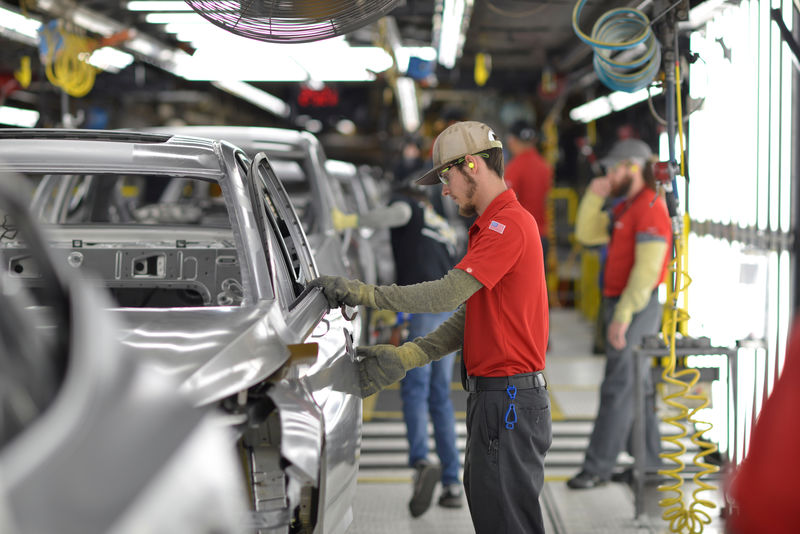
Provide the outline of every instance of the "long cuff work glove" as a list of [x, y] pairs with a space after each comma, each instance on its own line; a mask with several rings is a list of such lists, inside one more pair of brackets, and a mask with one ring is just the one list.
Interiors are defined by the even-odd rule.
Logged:
[[459, 269], [452, 269], [442, 279], [405, 286], [372, 286], [359, 281], [333, 276], [322, 276], [308, 283], [309, 287], [322, 287], [331, 309], [343, 303], [351, 306], [364, 305], [375, 308], [412, 313], [437, 313], [453, 310], [483, 286], [471, 275]]
[[413, 368], [427, 364], [430, 360], [418, 345], [412, 342], [407, 342], [400, 346], [386, 344], [362, 347], [357, 347], [357, 356], [360, 360], [358, 364], [359, 370], [359, 382], [362, 398], [369, 396], [400, 380], [405, 377], [407, 371]]
[[343, 277], [333, 276], [322, 276], [309, 282], [309, 286], [322, 288], [324, 294], [328, 302], [329, 308], [336, 308], [343, 304], [353, 307], [360, 305], [366, 305], [375, 308], [374, 293], [375, 286], [369, 285], [357, 280], [350, 280]]
[[465, 313], [462, 306], [446, 321], [435, 330], [423, 338], [417, 338], [400, 346], [384, 344], [357, 348], [359, 375], [359, 383], [362, 397], [367, 397], [402, 379], [408, 370], [425, 365], [459, 349], [462, 345]]

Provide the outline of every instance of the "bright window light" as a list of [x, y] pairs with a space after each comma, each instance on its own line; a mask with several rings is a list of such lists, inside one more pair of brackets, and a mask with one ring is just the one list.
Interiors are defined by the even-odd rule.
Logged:
[[162, 1], [158, 0], [146, 1], [128, 1], [127, 6], [128, 10], [133, 11], [192, 11], [192, 8], [185, 1]]
[[[758, 208], [757, 150], [759, 139], [756, 127], [758, 115], [756, 55], [758, 48], [752, 41], [754, 35], [747, 6], [743, 3], [741, 7], [725, 9], [708, 23], [703, 31], [693, 32], [690, 42], [691, 50], [704, 59], [691, 65], [690, 74], [691, 97], [705, 99], [703, 107], [690, 115], [688, 127], [690, 131], [688, 153], [691, 180], [689, 184], [690, 214], [694, 219], [750, 226], [755, 225]], [[725, 175], [726, 187], [720, 188], [714, 179]], [[725, 157], [726, 153], [735, 157]]]
[[758, 137], [754, 146], [758, 148], [757, 155], [758, 159], [757, 176], [761, 179], [757, 180], [758, 196], [758, 216], [757, 225], [759, 229], [766, 230], [769, 224], [769, 181], [767, 177], [770, 170], [769, 166], [770, 144], [770, 100], [769, 96], [770, 80], [770, 63], [768, 54], [770, 43], [770, 27], [772, 23], [769, 14], [770, 2], [750, 2], [755, 5], [755, 17], [750, 19], [758, 24], [755, 50], [759, 51], [757, 70], [754, 74], [758, 84], [758, 93], [760, 97], [755, 104], [758, 110], [758, 122], [757, 127]]
[[116, 73], [130, 65], [134, 61], [134, 57], [130, 54], [111, 47], [104, 47], [94, 51], [89, 58], [88, 63], [96, 67], [112, 73]]
[[38, 31], [41, 26], [41, 22], [24, 16], [16, 12], [0, 7], [0, 26], [34, 39], [38, 39]]
[[[796, 103], [792, 95], [793, 53], [786, 42], [782, 43], [781, 66], [781, 100], [780, 107], [782, 117], [788, 118], [781, 121], [780, 144], [781, 162], [780, 179], [781, 189], [779, 194], [780, 202], [780, 224], [775, 228], [785, 232], [791, 232], [791, 205], [793, 196], [791, 171], [792, 159], [792, 121], [787, 117], [796, 117]], [[786, 0], [783, 4], [783, 18], [791, 32], [793, 19], [792, 2]]]
[[38, 111], [18, 108], [9, 106], [0, 106], [0, 124], [21, 127], [33, 127], [37, 122], [40, 115]]

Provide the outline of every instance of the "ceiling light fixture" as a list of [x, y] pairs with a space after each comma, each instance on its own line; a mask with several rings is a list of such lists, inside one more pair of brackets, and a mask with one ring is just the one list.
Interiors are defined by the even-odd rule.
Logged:
[[193, 11], [191, 7], [185, 1], [171, 1], [153, 0], [149, 1], [141, 0], [136, 0], [127, 2], [127, 9], [131, 11], [144, 11], [148, 12], [161, 11]]
[[0, 27], [1, 27], [31, 39], [35, 39], [38, 43], [38, 31], [41, 26], [41, 22], [37, 20], [27, 17], [19, 13], [0, 7]]
[[396, 93], [402, 122], [405, 132], [416, 132], [420, 125], [420, 115], [416, 91], [416, 85], [414, 79], [407, 77], [398, 77], [396, 80]]
[[284, 101], [265, 91], [259, 89], [247, 83], [236, 81], [214, 81], [212, 85], [247, 101], [258, 107], [281, 117], [287, 118], [290, 113], [290, 108]]
[[18, 108], [9, 106], [0, 106], [0, 124], [29, 128], [35, 126], [39, 119], [40, 115], [38, 111]]
[[134, 60], [133, 55], [116, 49], [111, 47], [103, 47], [94, 51], [88, 59], [88, 63], [96, 67], [109, 72], [116, 73], [130, 65]]
[[[444, 0], [439, 20], [438, 29], [438, 60], [441, 65], [452, 70], [461, 54], [465, 38], [465, 33], [468, 28], [473, 0]], [[434, 26], [438, 26], [435, 20]]]
[[[615, 112], [623, 110], [647, 99], [649, 90], [645, 88], [633, 93], [618, 91], [612, 93], [606, 96], [600, 97], [575, 108], [570, 111], [569, 115], [572, 120], [585, 123], [591, 122]], [[650, 95], [655, 96], [659, 95], [664, 91], [660, 88], [656, 87], [650, 89]]]

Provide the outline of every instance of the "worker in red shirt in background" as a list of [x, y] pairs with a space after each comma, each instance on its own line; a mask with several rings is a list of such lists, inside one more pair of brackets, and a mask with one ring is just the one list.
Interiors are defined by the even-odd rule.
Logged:
[[508, 187], [514, 190], [521, 205], [527, 209], [534, 217], [538, 225], [545, 256], [547, 257], [549, 232], [546, 210], [547, 198], [553, 182], [553, 170], [549, 163], [541, 156], [536, 147], [538, 136], [533, 125], [524, 120], [517, 120], [510, 128], [506, 144], [512, 157], [505, 170], [504, 178]]
[[[594, 488], [610, 480], [626, 480], [630, 474], [613, 474], [618, 454], [625, 448], [633, 426], [634, 349], [646, 335], [655, 334], [659, 328], [662, 307], [658, 299], [658, 288], [667, 272], [672, 244], [672, 227], [665, 201], [656, 191], [651, 149], [645, 142], [635, 139], [625, 139], [617, 142], [601, 163], [607, 170], [606, 176], [592, 180], [579, 206], [575, 226], [576, 239], [584, 245], [608, 244], [607, 260], [604, 267], [602, 312], [607, 326], [605, 374], [600, 388], [600, 403], [581, 472], [567, 481], [567, 487], [574, 489]], [[645, 429], [646, 443], [645, 463], [648, 471], [655, 473], [660, 467], [660, 438], [654, 406], [654, 389], [648, 366], [640, 366], [646, 393]], [[610, 213], [603, 209], [608, 197], [622, 200], [614, 205]]]
[[479, 215], [469, 230], [468, 251], [460, 262], [438, 280], [403, 286], [375, 286], [338, 277], [323, 276], [309, 283], [309, 287], [321, 287], [331, 307], [343, 303], [416, 313], [432, 313], [459, 309], [432, 333], [397, 346], [390, 345], [362, 346], [357, 349], [361, 395], [367, 396], [403, 378], [407, 370], [427, 364], [463, 347], [462, 383], [469, 394], [467, 401], [467, 441], [464, 466], [464, 486], [476, 534], [544, 534], [544, 523], [539, 498], [544, 482], [544, 457], [552, 442], [550, 403], [543, 373], [548, 335], [548, 303], [541, 243], [536, 222], [504, 182], [502, 145], [488, 125], [473, 120], [452, 124], [437, 137], [433, 150], [433, 169], [416, 182], [422, 185], [443, 184], [442, 195], [452, 197], [462, 216]]

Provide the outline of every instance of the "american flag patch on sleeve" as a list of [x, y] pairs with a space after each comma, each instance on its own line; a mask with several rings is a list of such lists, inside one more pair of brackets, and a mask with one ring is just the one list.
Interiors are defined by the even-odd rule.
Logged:
[[489, 229], [490, 229], [498, 233], [503, 234], [506, 227], [505, 225], [493, 220], [492, 220], [489, 225]]

